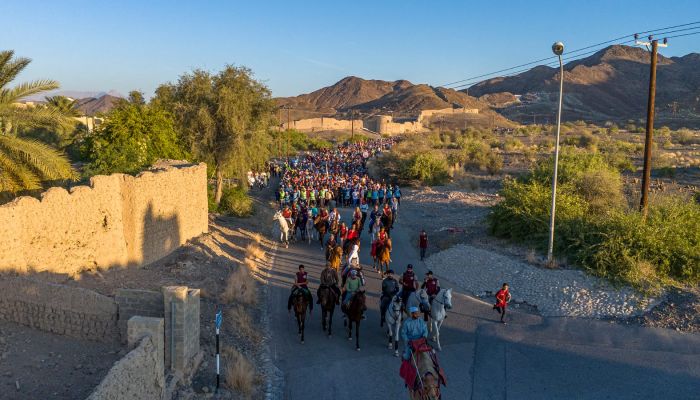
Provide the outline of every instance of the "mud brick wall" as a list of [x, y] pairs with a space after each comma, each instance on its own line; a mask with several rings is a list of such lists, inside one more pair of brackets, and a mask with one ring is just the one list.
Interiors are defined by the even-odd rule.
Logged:
[[137, 316], [160, 318], [164, 318], [164, 301], [162, 292], [133, 289], [118, 289], [115, 298], [119, 308], [118, 326], [122, 342], [126, 342], [127, 338], [127, 323], [132, 317]]
[[21, 277], [2, 277], [0, 281], [0, 318], [6, 320], [44, 331], [95, 341], [110, 342], [118, 340], [119, 336], [117, 325], [118, 308], [114, 299], [86, 289], [72, 287], [33, 280]]
[[88, 398], [88, 400], [150, 399], [154, 400], [164, 399], [165, 387], [165, 382], [163, 368], [162, 354], [158, 350], [158, 344], [154, 336], [144, 336], [135, 348], [114, 364], [107, 375]]
[[122, 174], [92, 177], [89, 186], [76, 186], [68, 191], [62, 188], [52, 188], [41, 195], [41, 200], [31, 197], [21, 197], [0, 207], [0, 271], [15, 271], [21, 273], [40, 271], [69, 274], [79, 273], [85, 269], [134, 266], [153, 262], [165, 256], [190, 239], [208, 231], [207, 177], [205, 164], [192, 165], [179, 162], [167, 162], [153, 170], [144, 172], [135, 177]]

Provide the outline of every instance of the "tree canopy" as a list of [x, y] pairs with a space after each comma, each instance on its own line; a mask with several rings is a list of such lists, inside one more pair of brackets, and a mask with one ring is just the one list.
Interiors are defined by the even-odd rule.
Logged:
[[235, 177], [246, 183], [244, 176], [249, 169], [262, 166], [269, 157], [269, 145], [271, 138], [267, 131], [273, 122], [274, 105], [269, 88], [254, 79], [251, 71], [247, 68], [228, 65], [216, 75], [199, 69], [181, 76], [177, 82], [161, 85], [156, 91], [152, 104], [172, 112], [175, 118], [177, 128], [186, 147], [196, 159], [207, 162], [212, 168], [216, 178], [215, 201], [220, 202], [224, 177]]
[[87, 172], [91, 174], [130, 173], [136, 173], [149, 166], [159, 159], [164, 158], [180, 159], [185, 156], [175, 129], [172, 117], [168, 112], [160, 108], [144, 104], [142, 95], [137, 92], [131, 92], [136, 94], [130, 97], [133, 101], [122, 101], [106, 115], [105, 122], [91, 135], [87, 137], [85, 145], [85, 156], [89, 161]]

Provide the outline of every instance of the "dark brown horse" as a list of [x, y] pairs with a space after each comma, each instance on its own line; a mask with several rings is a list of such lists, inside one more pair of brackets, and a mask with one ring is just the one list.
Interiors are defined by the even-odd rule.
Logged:
[[333, 316], [337, 301], [338, 297], [335, 291], [328, 286], [322, 285], [319, 289], [318, 294], [321, 308], [322, 312], [322, 328], [324, 332], [327, 332], [329, 338], [332, 336], [332, 324]]
[[347, 308], [343, 307], [343, 311], [346, 317], [344, 324], [348, 329], [348, 340], [352, 340], [352, 328], [354, 322], [356, 329], [356, 350], [360, 352], [360, 344], [359, 340], [360, 330], [360, 325], [366, 306], [366, 296], [364, 291], [361, 290], [356, 293], [347, 306]]
[[393, 228], [393, 213], [389, 212], [389, 214], [388, 215], [383, 213], [382, 214], [380, 218], [381, 223], [387, 233], [388, 236], [390, 236], [390, 233]]
[[324, 238], [327, 231], [327, 227], [325, 221], [322, 220], [319, 215], [314, 221], [314, 227], [318, 233], [319, 239], [319, 243], [320, 243], [322, 250], [323, 248]]
[[387, 238], [383, 245], [378, 243], [375, 251], [375, 255], [373, 259], [375, 269], [382, 275], [388, 271], [391, 260], [392, 243], [390, 238]]
[[305, 326], [305, 319], [308, 306], [308, 301], [302, 290], [297, 290], [294, 296], [293, 300], [293, 304], [294, 312], [296, 317], [298, 328], [298, 334], [300, 337], [301, 343], [304, 344], [304, 340], [305, 338], [304, 334]]

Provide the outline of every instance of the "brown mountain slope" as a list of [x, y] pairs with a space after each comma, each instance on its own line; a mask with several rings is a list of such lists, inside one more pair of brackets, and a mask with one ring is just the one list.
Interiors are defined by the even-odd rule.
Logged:
[[[565, 64], [564, 81], [564, 109], [562, 117], [567, 120], [583, 119], [591, 121], [620, 121], [644, 118], [646, 111], [647, 94], [649, 74], [649, 53], [641, 48], [625, 46], [610, 46], [586, 58]], [[691, 126], [700, 121], [700, 54], [693, 53], [685, 56], [667, 58], [659, 55], [657, 78], [657, 121], [672, 124], [676, 120]], [[507, 105], [499, 110], [504, 116], [521, 121], [532, 121], [532, 114], [551, 117], [555, 114], [558, 89], [558, 68], [539, 66], [516, 76], [490, 79], [479, 83], [469, 88], [469, 93], [476, 96], [493, 95], [506, 92], [522, 96], [521, 101]]]
[[303, 94], [295, 97], [281, 98], [277, 99], [278, 104], [303, 109], [325, 112], [333, 112], [347, 109], [353, 106], [371, 101], [381, 97], [388, 93], [408, 87], [413, 85], [409, 82], [404, 80], [400, 80], [392, 82], [377, 80], [365, 80], [354, 76], [350, 76], [343, 79], [331, 86], [325, 87], [308, 94]]
[[86, 115], [91, 116], [95, 116], [96, 114], [109, 112], [115, 106], [118, 101], [123, 100], [122, 98], [114, 96], [107, 94], [96, 98], [92, 97], [77, 100], [77, 108]]

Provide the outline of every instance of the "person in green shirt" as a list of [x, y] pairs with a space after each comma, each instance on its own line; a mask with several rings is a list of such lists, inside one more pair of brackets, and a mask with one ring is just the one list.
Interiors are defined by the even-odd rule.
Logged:
[[357, 270], [352, 268], [349, 272], [347, 279], [343, 288], [343, 304], [347, 306], [350, 302], [355, 293], [361, 289], [362, 285], [361, 280], [358, 276]]

